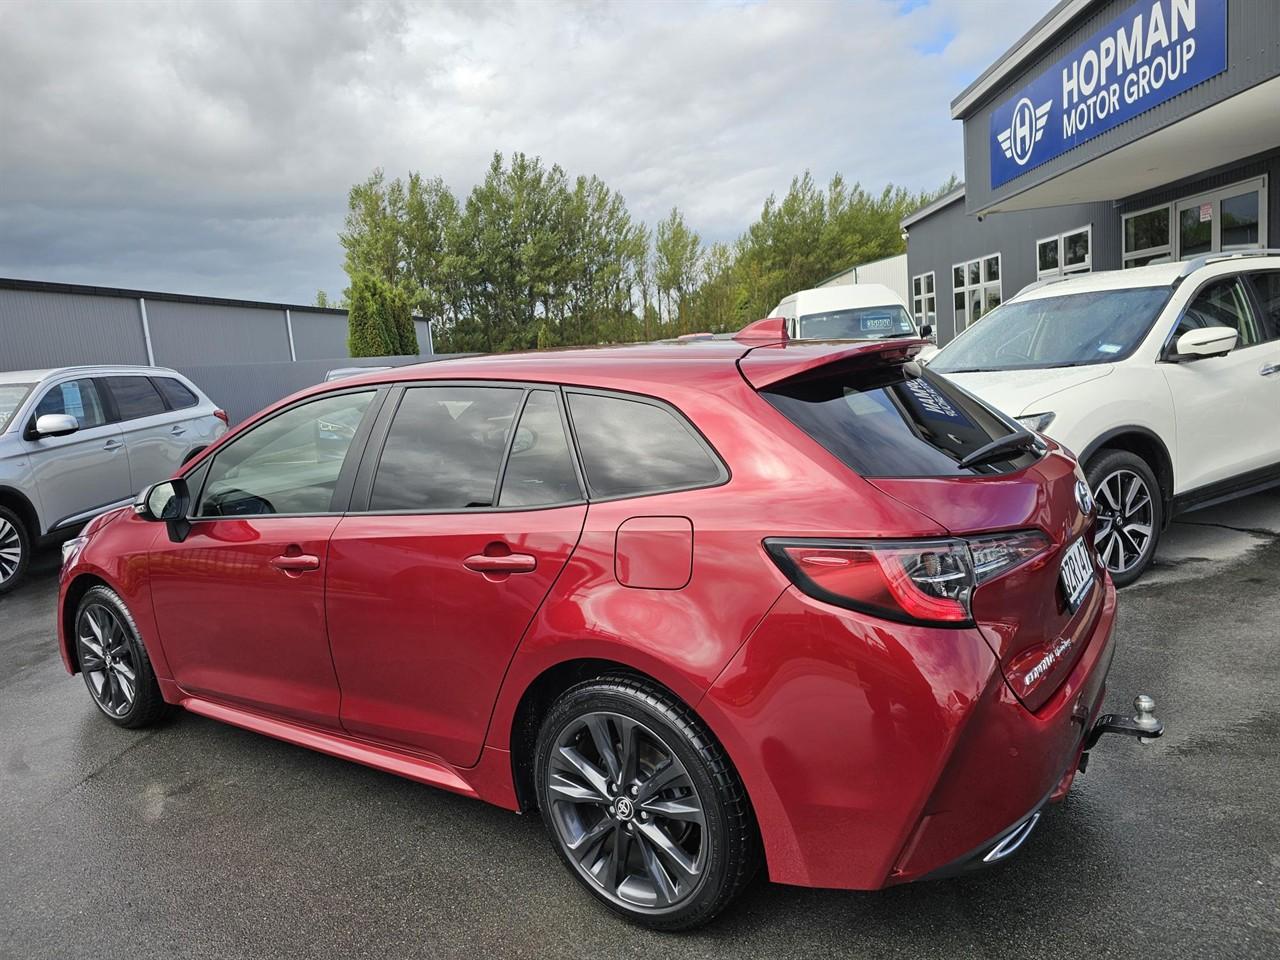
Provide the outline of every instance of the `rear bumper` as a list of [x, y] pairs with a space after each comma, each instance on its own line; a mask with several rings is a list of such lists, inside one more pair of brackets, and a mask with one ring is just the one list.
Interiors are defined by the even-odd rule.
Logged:
[[889, 624], [787, 591], [698, 707], [729, 750], [749, 791], [761, 829], [771, 879], [781, 883], [848, 889], [874, 889], [969, 867], [1024, 826], [1046, 803], [1064, 796], [1075, 774], [1087, 732], [1099, 712], [1114, 648], [1115, 591], [1107, 580], [1102, 610], [1075, 666], [1050, 699], [1034, 712], [1023, 706], [1006, 683], [992, 652], [977, 630], [942, 630]]

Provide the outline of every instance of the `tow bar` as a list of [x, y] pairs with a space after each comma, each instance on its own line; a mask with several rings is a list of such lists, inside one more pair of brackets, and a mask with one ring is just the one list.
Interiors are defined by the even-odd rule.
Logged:
[[1109, 734], [1116, 734], [1140, 738], [1140, 742], [1147, 743], [1161, 737], [1164, 731], [1164, 724], [1154, 716], [1155, 701], [1147, 695], [1138, 695], [1133, 702], [1135, 712], [1132, 717], [1126, 717], [1116, 714], [1106, 714], [1099, 716], [1087, 734], [1079, 764], [1080, 773], [1086, 772], [1090, 751], [1102, 736]]

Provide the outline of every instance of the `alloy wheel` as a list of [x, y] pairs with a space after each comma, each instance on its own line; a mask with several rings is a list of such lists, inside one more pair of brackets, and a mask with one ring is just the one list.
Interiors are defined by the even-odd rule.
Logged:
[[1113, 574], [1123, 574], [1138, 566], [1152, 546], [1155, 532], [1155, 506], [1151, 490], [1145, 480], [1135, 472], [1127, 469], [1119, 469], [1107, 475], [1094, 490], [1094, 499], [1098, 506], [1098, 522], [1095, 534], [1095, 546], [1108, 570]]
[[85, 607], [78, 616], [76, 633], [80, 666], [93, 697], [100, 708], [111, 717], [123, 717], [132, 707], [137, 695], [137, 666], [129, 633], [116, 611], [104, 604], [94, 603]]
[[7, 519], [0, 517], [0, 583], [5, 582], [15, 575], [22, 561], [23, 546], [19, 532]]
[[696, 893], [706, 873], [707, 831], [704, 805], [684, 764], [653, 730], [635, 719], [613, 712], [593, 712], [579, 716], [563, 728], [549, 756], [547, 788], [554, 831], [566, 855], [582, 876], [611, 900], [627, 908], [663, 912], [676, 908]]

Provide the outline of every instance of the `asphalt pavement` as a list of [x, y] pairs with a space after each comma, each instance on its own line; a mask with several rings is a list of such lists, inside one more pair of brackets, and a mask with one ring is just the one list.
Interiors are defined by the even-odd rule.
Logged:
[[539, 822], [187, 714], [149, 732], [120, 731], [97, 715], [80, 680], [64, 674], [52, 640], [56, 557], [45, 557], [34, 579], [0, 604], [0, 958], [299, 957], [590, 957], [893, 957], [1280, 958], [1280, 642], [1280, 494], [1186, 517], [1171, 529], [1151, 577], [1121, 594], [1118, 653], [1111, 674], [1108, 708], [1118, 712], [1139, 692], [1151, 693], [1169, 732], [1155, 744], [1106, 737], [1065, 803], [1055, 806], [1013, 861], [984, 874], [869, 893], [802, 890], [757, 882], [737, 906], [707, 929], [680, 935], [655, 935], [627, 925], [591, 902], [557, 861]]

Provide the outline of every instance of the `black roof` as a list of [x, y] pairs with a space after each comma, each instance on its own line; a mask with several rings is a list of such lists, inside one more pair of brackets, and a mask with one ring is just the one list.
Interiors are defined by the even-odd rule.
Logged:
[[139, 299], [219, 306], [298, 311], [343, 316], [347, 316], [347, 310], [339, 308], [325, 308], [309, 305], [269, 302], [140, 290], [11, 278], [0, 278], [0, 289], [4, 289]]

